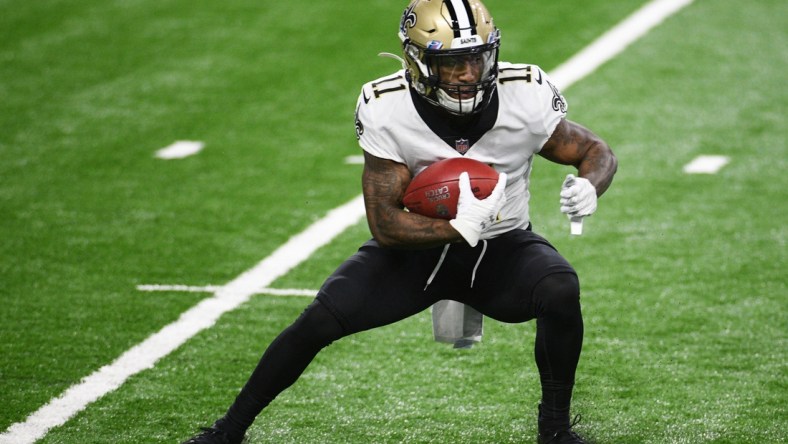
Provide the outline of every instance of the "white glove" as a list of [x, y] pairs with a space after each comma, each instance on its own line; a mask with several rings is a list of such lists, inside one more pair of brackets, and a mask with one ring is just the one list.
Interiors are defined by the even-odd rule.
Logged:
[[455, 219], [450, 220], [450, 224], [472, 247], [476, 246], [482, 233], [494, 223], [506, 200], [504, 191], [507, 179], [506, 173], [500, 173], [498, 181], [490, 196], [482, 200], [476, 198], [471, 190], [468, 172], [462, 172], [459, 177], [459, 186], [460, 192], [458, 197], [457, 214]]
[[570, 217], [581, 217], [588, 216], [594, 213], [597, 207], [597, 196], [595, 187], [587, 179], [569, 174], [563, 183], [560, 195], [560, 211], [566, 214]]
[[583, 231], [583, 217], [590, 215], [597, 209], [597, 200], [596, 189], [587, 179], [569, 174], [566, 177], [562, 185], [562, 189], [560, 194], [561, 212], [566, 213], [570, 221], [570, 233], [573, 235], [581, 235]]

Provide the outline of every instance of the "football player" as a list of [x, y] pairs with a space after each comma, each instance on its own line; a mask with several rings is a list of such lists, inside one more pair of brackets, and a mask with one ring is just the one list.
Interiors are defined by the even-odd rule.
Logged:
[[[357, 104], [356, 131], [365, 158], [362, 185], [371, 239], [329, 276], [313, 301], [298, 318], [269, 345], [249, 379], [224, 416], [185, 443], [239, 443], [258, 414], [298, 378], [321, 349], [347, 335], [392, 323], [423, 311], [439, 300], [450, 299], [469, 305], [490, 318], [513, 324], [536, 319], [535, 358], [541, 382], [541, 399], [535, 409], [539, 443], [584, 443], [570, 421], [570, 403], [584, 336], [577, 273], [549, 242], [532, 231], [529, 213], [529, 179], [534, 155], [577, 168], [560, 189], [560, 210], [574, 218], [589, 216], [597, 209], [597, 198], [609, 188], [618, 164], [609, 146], [591, 131], [566, 118], [567, 103], [547, 74], [536, 65], [508, 63], [498, 60], [501, 35], [486, 7], [478, 0], [412, 0], [401, 18], [399, 32], [403, 53], [403, 69], [363, 85]], [[402, 197], [412, 177], [437, 160], [463, 156], [491, 165], [501, 174], [495, 191], [485, 200], [476, 199], [467, 186], [467, 175], [462, 175], [457, 217], [451, 221], [426, 217], [403, 210]]]

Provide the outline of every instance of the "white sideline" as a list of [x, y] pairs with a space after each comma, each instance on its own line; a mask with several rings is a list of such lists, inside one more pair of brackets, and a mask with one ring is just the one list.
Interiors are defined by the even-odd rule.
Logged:
[[[122, 385], [128, 378], [145, 369], [152, 368], [155, 363], [202, 330], [211, 327], [220, 316], [244, 303], [256, 290], [266, 286], [310, 256], [315, 250], [324, 245], [364, 216], [363, 198], [359, 196], [346, 204], [330, 212], [327, 216], [292, 238], [268, 257], [220, 289], [216, 293], [182, 314], [180, 318], [126, 352], [113, 362], [90, 375], [32, 414], [23, 422], [12, 424], [0, 437], [0, 444], [31, 444], [47, 434], [50, 429], [61, 425], [93, 402]], [[693, 0], [652, 0], [551, 73], [551, 77], [562, 90], [586, 76], [671, 15], [690, 4]]]

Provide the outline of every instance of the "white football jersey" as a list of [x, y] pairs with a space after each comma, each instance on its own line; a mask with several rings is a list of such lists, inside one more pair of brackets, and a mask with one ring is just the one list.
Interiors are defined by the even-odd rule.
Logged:
[[356, 114], [356, 128], [360, 146], [371, 155], [405, 164], [414, 176], [434, 162], [451, 157], [468, 157], [490, 165], [499, 172], [507, 172], [506, 203], [501, 212], [501, 221], [484, 234], [483, 238], [490, 238], [515, 228], [525, 228], [529, 223], [529, 180], [534, 155], [540, 151], [562, 118], [566, 116], [567, 105], [562, 95], [538, 66], [500, 62], [497, 84], [498, 108], [494, 124], [474, 142], [468, 137], [458, 137], [452, 146], [432, 130], [418, 112], [410, 93], [404, 70], [365, 84], [358, 99]]

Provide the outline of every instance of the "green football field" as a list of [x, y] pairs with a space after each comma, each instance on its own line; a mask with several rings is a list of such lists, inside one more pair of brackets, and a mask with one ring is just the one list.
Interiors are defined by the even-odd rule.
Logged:
[[[193, 1], [0, 0], [0, 391], [0, 444], [25, 442], [23, 428], [43, 443], [178, 443], [224, 413], [271, 340], [297, 317], [311, 298], [279, 295], [281, 289], [313, 290], [370, 235], [363, 217], [282, 272], [240, 304], [217, 314], [217, 323], [198, 329], [153, 363], [128, 352], [171, 325], [194, 325], [181, 316], [279, 250], [287, 241], [360, 195], [361, 165], [348, 160], [361, 154], [354, 135], [353, 111], [362, 83], [395, 71], [399, 64], [376, 54], [400, 51], [396, 32], [406, 1]], [[619, 157], [619, 172], [581, 237], [572, 237], [557, 196], [567, 168], [538, 159], [533, 170], [531, 215], [535, 230], [549, 239], [580, 273], [586, 333], [572, 410], [583, 417], [576, 429], [594, 443], [788, 443], [787, 157], [788, 4], [781, 0], [694, 0], [595, 71], [564, 90], [570, 116], [606, 139]], [[284, 392], [249, 430], [251, 443], [519, 443], [535, 441], [539, 382], [533, 358], [534, 323], [512, 325], [486, 320], [483, 342], [467, 351], [433, 341], [429, 311], [396, 324], [346, 338], [323, 350], [295, 386]], [[550, 72], [642, 6], [646, 0], [485, 1], [502, 31], [502, 60], [535, 63]], [[117, 389], [83, 382], [87, 376], [126, 368], [115, 361], [122, 356], [143, 367], [115, 380]], [[72, 409], [87, 392], [99, 395], [49, 427], [39, 411], [59, 398]], [[714, 174], [687, 174], [682, 168], [700, 155], [726, 156], [729, 162]], [[155, 153], [177, 141], [200, 141], [205, 147], [192, 157], [164, 160]]]

